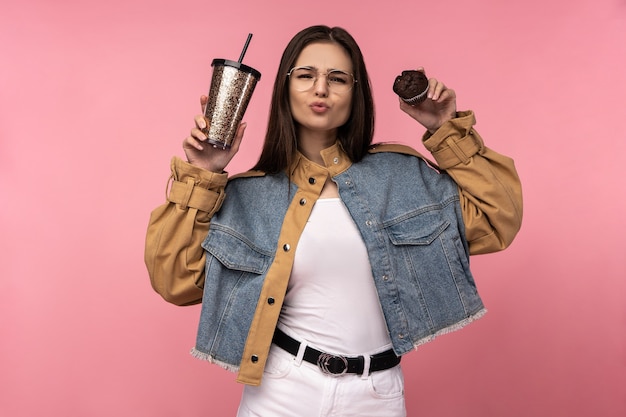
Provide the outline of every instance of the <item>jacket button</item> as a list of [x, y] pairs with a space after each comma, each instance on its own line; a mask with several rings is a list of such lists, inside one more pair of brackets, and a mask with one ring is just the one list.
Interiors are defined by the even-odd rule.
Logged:
[[405, 334], [401, 333], [399, 335], [398, 333], [398, 337], [401, 339], [404, 339], [404, 335]]
[[372, 225], [372, 221], [368, 220], [367, 219], [366, 224], [367, 226], [371, 226]]
[[302, 206], [306, 204], [307, 200], [304, 198], [302, 198], [299, 202], [300, 205]]
[[250, 357], [252, 363], [257, 363], [259, 359], [257, 355], [252, 355], [251, 358]]
[[315, 178], [311, 177], [308, 180], [310, 184], [315, 184], [316, 182]]
[[283, 250], [286, 252], [288, 252], [290, 249], [290, 245], [288, 244], [284, 244], [283, 246]]
[[269, 297], [267, 300], [267, 301], [269, 305], [273, 305], [275, 303], [275, 299], [273, 297]]
[[388, 275], [383, 275], [382, 277], [383, 281], [387, 282], [389, 279]]
[[339, 158], [335, 157], [333, 160], [334, 165], [335, 164], [338, 164], [339, 162]]

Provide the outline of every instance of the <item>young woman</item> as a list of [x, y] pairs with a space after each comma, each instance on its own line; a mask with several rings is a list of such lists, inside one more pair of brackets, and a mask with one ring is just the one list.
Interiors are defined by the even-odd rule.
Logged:
[[422, 140], [437, 162], [435, 168], [410, 147], [372, 143], [375, 110], [362, 53], [353, 38], [343, 29], [315, 26], [303, 30], [290, 41], [282, 56], [272, 95], [270, 116], [262, 154], [252, 171], [229, 178], [224, 170], [239, 148], [247, 125], [241, 124], [231, 150], [216, 149], [206, 143], [206, 118], [197, 115], [190, 135], [182, 143], [188, 162], [173, 157], [171, 167], [173, 181], [167, 202], [152, 213], [146, 241], [146, 262], [154, 289], [168, 301], [182, 306], [203, 302], [194, 355], [238, 372], [238, 381], [247, 384], [239, 409], [239, 416], [404, 416], [405, 410], [400, 356], [439, 335], [459, 328], [485, 313], [469, 268], [469, 255], [503, 250], [511, 243], [522, 222], [521, 186], [512, 160], [487, 148], [473, 126], [475, 122], [472, 111], [457, 112], [455, 93], [433, 77], [429, 81], [428, 100], [414, 107], [400, 101], [400, 108], [428, 130]]

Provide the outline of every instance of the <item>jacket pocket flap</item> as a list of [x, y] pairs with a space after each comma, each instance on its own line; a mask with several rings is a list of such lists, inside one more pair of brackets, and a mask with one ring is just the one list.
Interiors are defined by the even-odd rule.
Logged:
[[228, 269], [239, 270], [259, 274], [264, 273], [270, 265], [272, 256], [272, 252], [266, 251], [256, 246], [243, 236], [238, 235], [232, 231], [218, 226], [211, 225], [209, 232], [202, 245], [207, 252], [214, 257]]
[[429, 245], [450, 225], [450, 221], [444, 219], [439, 210], [430, 210], [416, 215], [405, 218], [400, 221], [393, 222], [386, 227], [391, 240], [394, 245]]

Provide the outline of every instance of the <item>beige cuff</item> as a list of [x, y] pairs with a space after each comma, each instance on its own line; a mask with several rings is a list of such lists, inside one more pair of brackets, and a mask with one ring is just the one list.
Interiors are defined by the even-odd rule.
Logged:
[[228, 179], [228, 173], [214, 173], [200, 168], [190, 164], [177, 157], [173, 157], [171, 162], [172, 180], [167, 200], [178, 205], [182, 209], [193, 208], [211, 214], [215, 213], [220, 208], [225, 196], [224, 189]]
[[424, 135], [423, 140], [424, 146], [431, 152], [439, 167], [444, 170], [462, 163], [467, 165], [470, 161], [472, 156], [482, 151], [484, 147], [483, 140], [473, 128], [476, 120], [472, 111], [457, 112], [457, 117], [446, 122], [432, 135], [428, 132]]

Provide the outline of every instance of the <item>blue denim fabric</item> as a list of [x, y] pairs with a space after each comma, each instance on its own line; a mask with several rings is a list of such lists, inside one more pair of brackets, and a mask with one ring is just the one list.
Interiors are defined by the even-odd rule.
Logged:
[[[483, 314], [484, 309], [469, 268], [469, 255], [459, 201], [458, 186], [446, 173], [436, 172], [419, 158], [397, 153], [373, 153], [333, 178], [338, 186], [340, 196], [360, 231], [368, 251], [375, 283], [395, 353], [401, 355], [430, 340], [436, 335], [454, 330]], [[226, 187], [227, 196], [221, 209], [212, 219], [208, 235], [203, 244], [207, 252], [205, 288], [196, 347], [196, 351], [210, 360], [234, 369], [238, 367], [266, 273], [273, 261], [283, 220], [297, 187], [282, 174], [233, 179]]]

